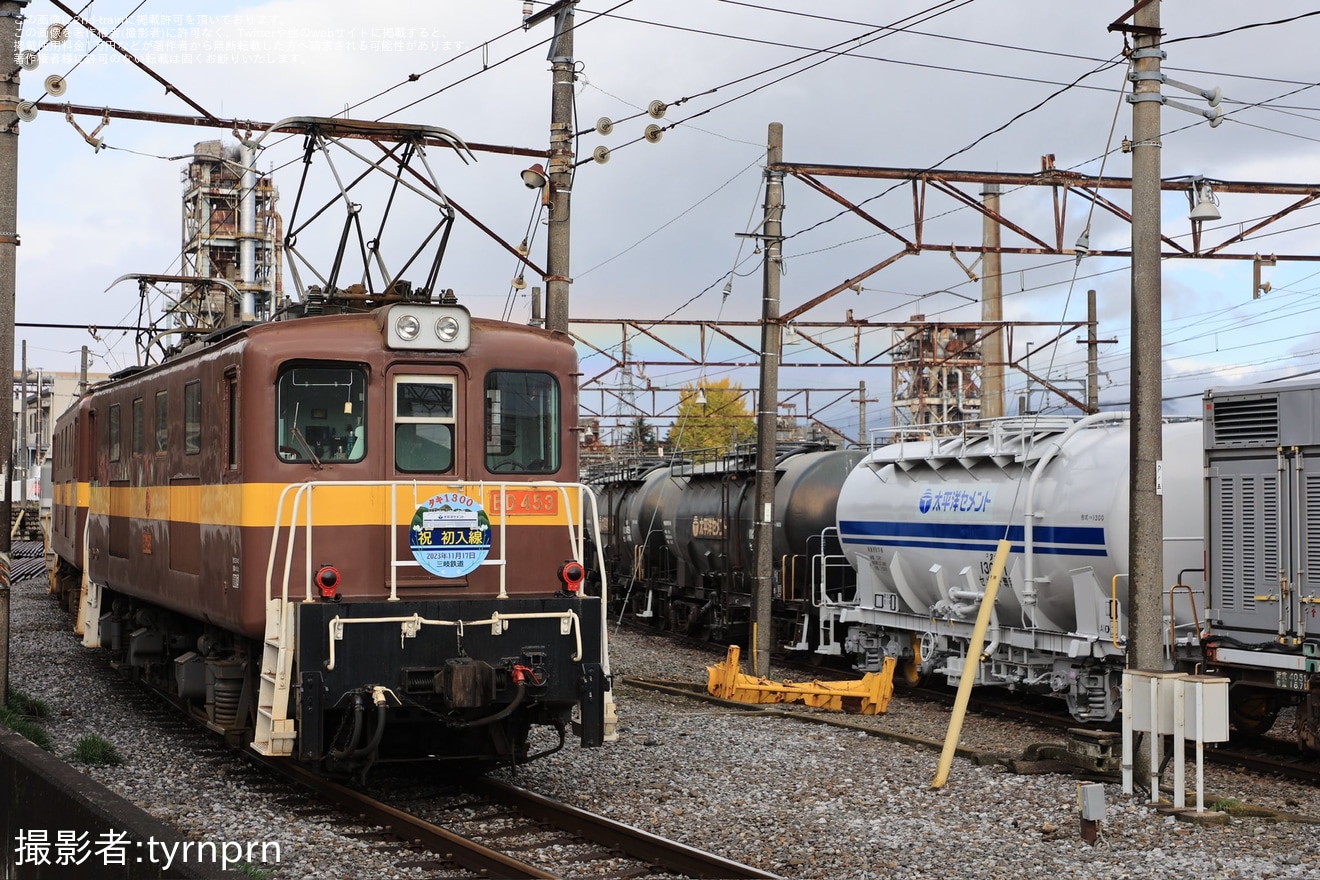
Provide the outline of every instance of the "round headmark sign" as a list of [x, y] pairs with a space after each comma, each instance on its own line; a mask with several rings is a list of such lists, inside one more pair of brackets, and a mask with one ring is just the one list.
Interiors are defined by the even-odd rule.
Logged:
[[442, 493], [427, 500], [414, 514], [409, 533], [410, 548], [415, 559], [427, 572], [440, 577], [461, 577], [475, 570], [487, 557], [491, 544], [490, 519], [479, 501], [461, 493]]

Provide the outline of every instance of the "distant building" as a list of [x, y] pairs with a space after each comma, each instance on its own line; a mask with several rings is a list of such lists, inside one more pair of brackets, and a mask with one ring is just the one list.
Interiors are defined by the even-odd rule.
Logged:
[[[36, 493], [32, 482], [50, 451], [54, 422], [79, 396], [80, 372], [51, 372], [29, 369], [26, 387], [22, 381], [22, 371], [14, 370], [12, 405], [14, 416], [14, 446], [12, 450], [15, 474], [29, 473], [29, 483], [25, 486], [16, 479], [12, 497], [16, 501], [23, 497], [34, 497]], [[88, 373], [88, 384], [93, 384], [108, 378], [108, 373]]]

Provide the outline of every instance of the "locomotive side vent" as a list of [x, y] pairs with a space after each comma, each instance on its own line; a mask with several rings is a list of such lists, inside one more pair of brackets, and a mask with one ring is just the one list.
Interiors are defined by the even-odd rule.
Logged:
[[1215, 400], [1213, 406], [1213, 442], [1216, 447], [1277, 447], [1279, 435], [1279, 407], [1277, 395], [1268, 397]]

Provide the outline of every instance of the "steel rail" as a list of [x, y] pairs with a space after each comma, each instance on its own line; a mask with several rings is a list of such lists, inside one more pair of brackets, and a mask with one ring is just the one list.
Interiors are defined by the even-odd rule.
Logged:
[[706, 878], [773, 878], [777, 875], [663, 838], [629, 825], [622, 823], [557, 802], [517, 786], [486, 777], [466, 781], [463, 786], [475, 793], [514, 808], [536, 819], [564, 831], [615, 849], [630, 857], [684, 876]]
[[503, 854], [318, 775], [302, 766], [286, 760], [257, 759], [259, 764], [311, 790], [340, 808], [363, 817], [363, 821], [379, 825], [405, 841], [416, 843], [443, 859], [468, 870], [493, 878], [553, 878], [557, 876]]

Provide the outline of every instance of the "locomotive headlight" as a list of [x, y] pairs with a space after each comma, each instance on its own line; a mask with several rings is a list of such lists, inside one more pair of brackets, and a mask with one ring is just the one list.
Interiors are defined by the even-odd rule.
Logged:
[[420, 330], [421, 325], [417, 318], [410, 314], [404, 314], [399, 316], [395, 323], [395, 329], [400, 339], [406, 342], [415, 340]]
[[378, 326], [386, 338], [387, 347], [393, 349], [436, 351], [466, 351], [471, 344], [472, 320], [467, 308], [454, 304], [398, 303], [381, 310]]
[[438, 338], [445, 343], [451, 343], [459, 336], [461, 329], [460, 323], [454, 315], [444, 315], [437, 320], [435, 326], [435, 331]]

